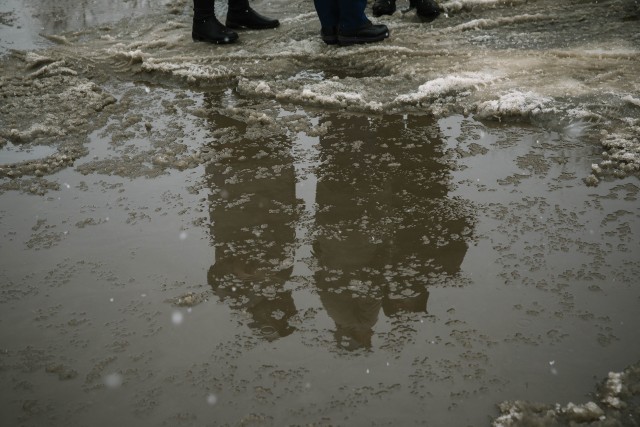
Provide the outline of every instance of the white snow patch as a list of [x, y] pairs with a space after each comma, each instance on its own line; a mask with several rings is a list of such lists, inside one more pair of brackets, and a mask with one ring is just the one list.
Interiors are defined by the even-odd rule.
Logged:
[[479, 86], [488, 84], [497, 79], [497, 77], [486, 73], [468, 73], [460, 75], [451, 75], [446, 77], [442, 77], [431, 80], [421, 85], [415, 93], [405, 94], [397, 96], [394, 102], [401, 103], [415, 103], [427, 99], [434, 99], [447, 94], [466, 91], [470, 89], [477, 90]]
[[262, 81], [261, 81], [256, 85], [255, 90], [256, 91], [254, 92], [267, 94], [271, 92], [271, 90], [269, 86], [266, 82]]
[[640, 99], [632, 97], [631, 95], [627, 95], [627, 96], [622, 97], [622, 100], [637, 106], [640, 107]]
[[120, 46], [111, 48], [107, 49], [107, 53], [117, 58], [121, 58], [128, 59], [132, 63], [141, 63], [144, 59], [150, 56], [139, 49], [133, 50], [128, 50], [120, 48]]
[[550, 113], [556, 111], [551, 105], [553, 99], [542, 96], [533, 92], [523, 92], [515, 90], [501, 96], [496, 100], [487, 101], [480, 103], [477, 107], [477, 112], [480, 117], [497, 117], [514, 116], [519, 117], [534, 116], [543, 113]]
[[300, 89], [287, 89], [276, 95], [277, 100], [286, 101], [301, 102], [307, 104], [321, 105], [336, 108], [349, 108], [358, 110], [375, 111], [382, 111], [382, 103], [367, 99], [362, 93], [355, 91], [348, 85], [338, 81], [330, 80], [326, 80], [318, 83], [304, 86]]
[[467, 10], [472, 9], [476, 7], [492, 7], [504, 2], [500, 0], [455, 0], [446, 2], [440, 5], [443, 10], [447, 12], [456, 12], [462, 10]]
[[15, 129], [10, 129], [7, 136], [8, 136], [10, 140], [21, 142], [30, 142], [39, 137], [56, 136], [64, 136], [65, 132], [60, 128], [52, 126], [36, 123], [31, 126], [28, 130], [22, 131]]
[[183, 63], [179, 64], [168, 62], [157, 62], [152, 57], [143, 62], [142, 69], [146, 71], [153, 72], [153, 71], [166, 73], [185, 78], [190, 82], [194, 82], [198, 80], [213, 80], [235, 75], [230, 69], [222, 65], [212, 66], [189, 63]]

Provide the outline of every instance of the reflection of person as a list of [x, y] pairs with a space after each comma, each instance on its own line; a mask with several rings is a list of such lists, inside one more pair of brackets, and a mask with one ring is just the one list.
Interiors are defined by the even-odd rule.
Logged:
[[229, 0], [225, 27], [216, 17], [215, 12], [215, 0], [194, 0], [194, 10], [192, 30], [192, 37], [194, 41], [203, 41], [220, 44], [232, 43], [238, 39], [238, 34], [231, 29], [245, 28], [250, 29], [269, 29], [278, 27], [280, 22], [276, 19], [268, 18], [259, 14], [249, 6], [249, 0]]
[[365, 14], [367, 0], [314, 0], [314, 4], [321, 24], [321, 36], [323, 41], [327, 44], [334, 44], [347, 45], [376, 42], [383, 40], [389, 36], [389, 29], [384, 25], [371, 23]]
[[318, 172], [316, 225], [313, 249], [319, 266], [314, 277], [323, 306], [336, 325], [335, 334], [337, 345], [347, 350], [371, 347], [374, 327], [382, 310], [385, 316], [393, 318], [412, 313], [426, 313], [428, 296], [427, 285], [436, 281], [444, 281], [458, 272], [467, 249], [463, 236], [471, 223], [464, 210], [457, 210], [456, 201], [448, 198], [447, 165], [443, 162], [442, 143], [425, 138], [430, 133], [437, 133], [437, 128], [430, 120], [392, 116], [376, 118], [335, 116], [330, 118], [332, 124], [330, 133], [320, 138], [322, 164]]
[[[416, 9], [416, 15], [424, 21], [431, 21], [438, 17], [440, 13], [440, 9], [435, 0], [409, 0], [409, 10]], [[375, 1], [372, 7], [372, 12], [375, 17], [378, 17], [384, 15], [392, 15], [396, 10], [396, 0], [375, 0]]]
[[[269, 144], [264, 139], [252, 140], [246, 137], [233, 137], [214, 144], [213, 149], [232, 153], [207, 166], [207, 177], [211, 191], [210, 202], [211, 232], [215, 247], [215, 261], [208, 274], [208, 281], [217, 296], [234, 310], [246, 312], [252, 317], [248, 326], [258, 334], [270, 340], [289, 335], [295, 330], [289, 325], [289, 320], [297, 313], [291, 291], [283, 288], [292, 273], [295, 238], [296, 209], [294, 168], [287, 141], [279, 141], [275, 144]], [[223, 116], [214, 116], [212, 120], [217, 131], [227, 127], [231, 132], [244, 131], [246, 124]], [[219, 104], [214, 100], [210, 100], [211, 105]]]
[[373, 328], [377, 322], [380, 309], [380, 302], [377, 298], [365, 297], [357, 297], [350, 293], [342, 293], [338, 294], [333, 291], [321, 291], [320, 294], [321, 301], [330, 317], [334, 320], [336, 327], [334, 334], [337, 344], [340, 348], [351, 351], [361, 348], [371, 348], [372, 344]]

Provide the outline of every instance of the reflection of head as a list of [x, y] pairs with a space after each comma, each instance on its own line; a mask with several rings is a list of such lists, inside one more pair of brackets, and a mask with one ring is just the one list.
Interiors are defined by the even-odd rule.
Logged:
[[380, 303], [379, 299], [374, 298], [354, 296], [352, 293], [345, 291], [338, 293], [334, 290], [320, 291], [320, 299], [328, 314], [335, 321], [336, 329], [334, 335], [338, 346], [346, 350], [352, 350], [371, 347], [371, 338], [373, 334], [373, 326], [377, 323], [380, 307]]
[[253, 301], [251, 307], [247, 307], [247, 311], [251, 313], [253, 321], [248, 324], [258, 335], [270, 341], [290, 335], [296, 329], [289, 325], [289, 320], [296, 314], [296, 310], [292, 296], [290, 291], [278, 293], [276, 297], [270, 298], [259, 298]]
[[208, 274], [208, 282], [217, 296], [234, 310], [244, 311], [250, 314], [253, 319], [247, 324], [256, 334], [271, 341], [291, 334], [295, 329], [289, 325], [289, 321], [297, 312], [291, 292], [283, 289], [283, 285], [292, 273], [292, 267], [270, 274], [263, 269], [257, 269], [252, 266], [244, 266], [236, 262], [225, 263], [220, 262], [211, 267]]
[[370, 349], [372, 345], [372, 341], [373, 329], [365, 329], [345, 328], [340, 325], [336, 325], [336, 329], [334, 335], [336, 341], [336, 345], [340, 348], [347, 351], [353, 351], [361, 349]]

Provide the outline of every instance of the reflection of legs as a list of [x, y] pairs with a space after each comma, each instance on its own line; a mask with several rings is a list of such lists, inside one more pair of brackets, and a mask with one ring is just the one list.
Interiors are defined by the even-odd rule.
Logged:
[[206, 168], [206, 180], [210, 189], [209, 201], [210, 233], [215, 251], [214, 262], [208, 273], [208, 282], [217, 297], [235, 311], [249, 314], [242, 319], [256, 335], [271, 340], [291, 334], [294, 329], [288, 322], [297, 313], [291, 290], [285, 289], [285, 283], [291, 278], [296, 241], [296, 228], [298, 213], [295, 189], [296, 178], [290, 142], [281, 135], [265, 135], [259, 139], [254, 136], [258, 127], [218, 112], [226, 104], [222, 91], [205, 94], [204, 109], [211, 111], [209, 120], [212, 132], [225, 131], [217, 137], [211, 148], [220, 153], [233, 150], [233, 155], [208, 164]]
[[[279, 157], [277, 150], [270, 150], [270, 154], [254, 162], [237, 160], [233, 157], [207, 167], [207, 173], [212, 193], [210, 200], [211, 231], [215, 244], [215, 261], [209, 272], [208, 278], [214, 292], [218, 297], [234, 309], [251, 313], [252, 320], [248, 326], [269, 340], [288, 335], [294, 330], [289, 326], [289, 320], [296, 312], [291, 290], [283, 289], [292, 272], [292, 257], [295, 238], [295, 171], [290, 157]], [[235, 151], [238, 157], [254, 158], [254, 154], [264, 147], [252, 146], [250, 141], [242, 140], [243, 146]], [[255, 176], [255, 170], [270, 170], [279, 169], [279, 176]]]

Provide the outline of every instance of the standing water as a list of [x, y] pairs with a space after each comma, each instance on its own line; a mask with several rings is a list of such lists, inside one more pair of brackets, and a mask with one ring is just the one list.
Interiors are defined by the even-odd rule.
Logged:
[[4, 425], [472, 425], [638, 425], [640, 266], [640, 31], [640, 5], [635, 0], [589, 1], [455, 1], [440, 3], [444, 13], [432, 23], [421, 22], [411, 11], [377, 19], [391, 28], [391, 38], [377, 44], [339, 48], [322, 44], [312, 3], [299, 0], [255, 1], [255, 8], [282, 21], [279, 30], [241, 32], [238, 44], [220, 46], [191, 42], [189, 1], [107, 1], [95, 4], [29, 0], [0, 5], [0, 409]]

